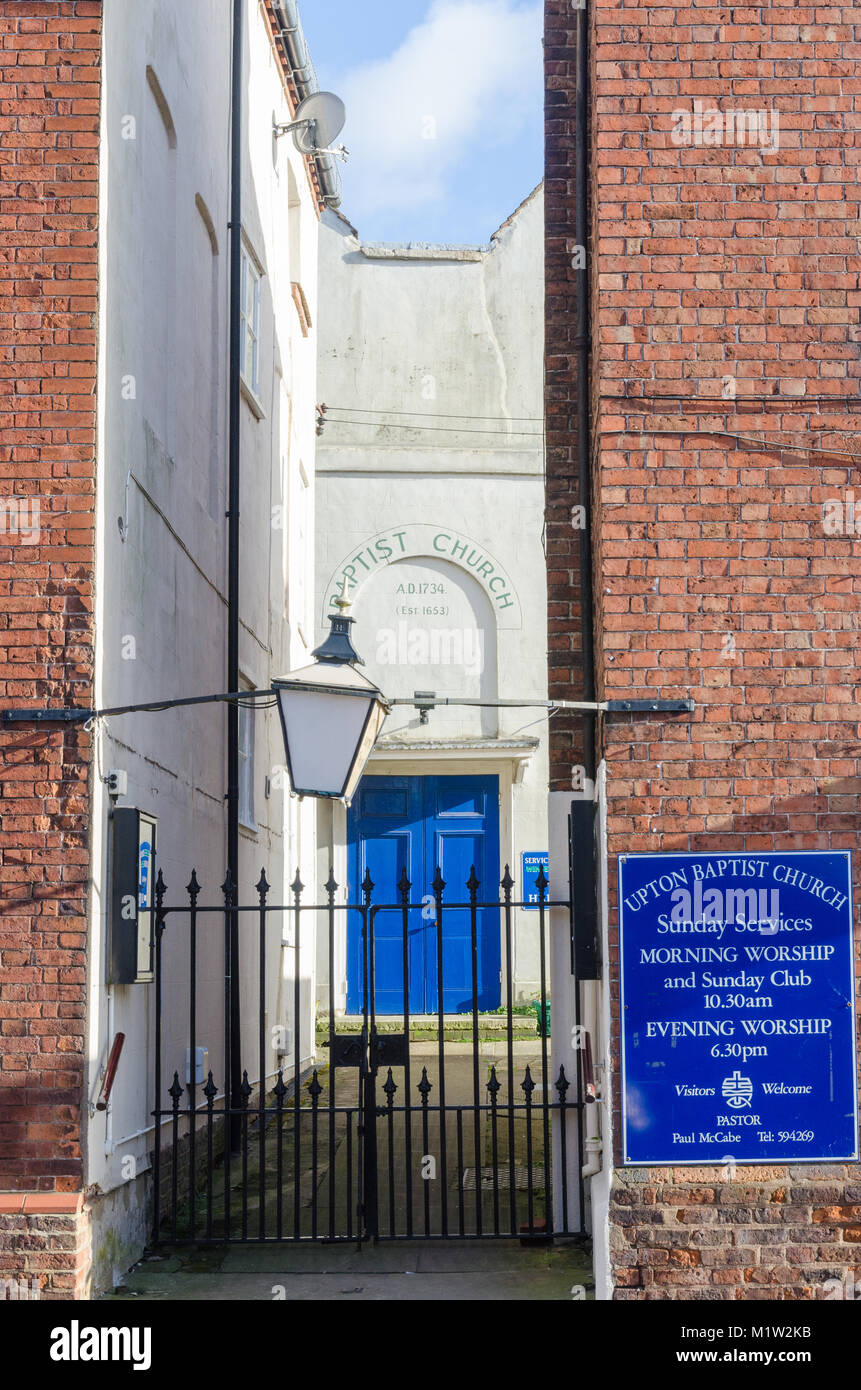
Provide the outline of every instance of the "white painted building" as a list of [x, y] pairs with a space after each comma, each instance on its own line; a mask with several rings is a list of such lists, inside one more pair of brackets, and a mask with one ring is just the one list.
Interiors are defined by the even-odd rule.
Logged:
[[[321, 226], [318, 396], [326, 409], [317, 451], [317, 633], [324, 634], [332, 600], [348, 580], [356, 622], [352, 635], [371, 679], [390, 697], [410, 697], [417, 691], [473, 700], [546, 699], [547, 671], [543, 448], [543, 195], [539, 187], [483, 247], [368, 245], [343, 216], [327, 211]], [[327, 805], [319, 809], [319, 864], [324, 875], [331, 855], [342, 894], [354, 900], [366, 868], [376, 882], [376, 901], [398, 901], [394, 885], [406, 867], [414, 898], [429, 899], [436, 862], [441, 858], [447, 898], [462, 900], [473, 855], [483, 897], [495, 898], [505, 864], [511, 865], [515, 901], [522, 896], [524, 859], [547, 852], [547, 713], [540, 709], [451, 705], [422, 714], [408, 705], [392, 710], [353, 806]], [[538, 933], [517, 908], [512, 945], [512, 999], [521, 1004], [539, 993]], [[491, 1010], [506, 1002], [508, 967], [499, 915], [484, 923], [481, 1008]], [[358, 947], [342, 929], [336, 944], [333, 990], [336, 1011], [355, 1013], [360, 1006]], [[436, 1010], [432, 941], [412, 960], [412, 1012]], [[389, 987], [378, 957], [377, 1010], [399, 1012], [404, 978], [395, 970]], [[464, 1011], [469, 985], [453, 977], [446, 985], [445, 1012]], [[329, 985], [322, 953], [317, 979], [319, 1008], [328, 1009]]]
[[[99, 350], [97, 705], [107, 707], [226, 691], [230, 195], [231, 5], [200, 0], [106, 0], [104, 13]], [[297, 96], [284, 50], [272, 32], [283, 15], [268, 4], [246, 4], [243, 49], [243, 327], [241, 424], [240, 663], [243, 685], [266, 689], [273, 677], [308, 662], [314, 629], [314, 523], [317, 240], [322, 199], [315, 164], [298, 154], [289, 138], [273, 139], [273, 120], [290, 121]], [[117, 800], [158, 817], [158, 859], [171, 905], [183, 903], [192, 867], [202, 886], [200, 904], [219, 905], [226, 861], [226, 713], [223, 704], [106, 719], [100, 729], [91, 807], [93, 871], [89, 984], [87, 1183], [93, 1196], [93, 1255], [97, 1285], [136, 1259], [146, 1238], [153, 1131], [154, 985], [108, 983], [110, 797], [102, 778], [115, 768], [127, 774], [127, 792]], [[274, 901], [284, 902], [296, 867], [310, 884], [315, 870], [315, 812], [285, 792], [283, 743], [276, 711], [243, 709], [240, 715], [240, 899], [254, 902], [253, 886], [265, 865]], [[189, 1001], [188, 920], [173, 918], [164, 932], [162, 1088], [185, 1075]], [[209, 913], [199, 923], [197, 1040], [220, 1087], [224, 1084], [223, 1016], [224, 925]], [[286, 934], [269, 945], [267, 1008], [269, 1027], [292, 1021], [293, 953]], [[257, 972], [253, 933], [241, 928], [243, 1042], [255, 1058]], [[107, 1111], [93, 1108], [115, 1034], [126, 1034], [121, 1062]], [[299, 963], [305, 1008], [313, 993], [314, 952], [309, 941]], [[289, 1075], [296, 1060], [289, 1050], [271, 1058], [270, 1080], [280, 1060]], [[301, 1045], [303, 1063], [314, 1049], [310, 1018]]]

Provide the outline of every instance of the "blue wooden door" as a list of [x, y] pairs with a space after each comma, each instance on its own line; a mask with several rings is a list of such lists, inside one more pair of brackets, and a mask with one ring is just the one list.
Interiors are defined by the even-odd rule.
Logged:
[[[466, 884], [472, 865], [480, 882], [477, 899], [497, 900], [499, 875], [498, 779], [493, 776], [455, 776], [401, 777], [367, 776], [362, 780], [348, 815], [349, 901], [358, 902], [366, 870], [374, 882], [373, 903], [391, 905], [375, 914], [373, 988], [377, 1014], [403, 1014], [405, 969], [409, 983], [410, 1013], [438, 1012], [438, 955], [440, 943], [434, 909], [432, 883], [438, 865], [446, 883], [443, 904], [468, 901]], [[444, 908], [442, 922], [443, 1010], [447, 1013], [468, 1013], [473, 1006], [471, 917], [468, 907]], [[499, 910], [485, 907], [478, 910], [476, 935], [478, 1010], [496, 1009], [500, 1002], [500, 949]], [[347, 1013], [362, 1012], [364, 966], [360, 914], [354, 911], [347, 915]], [[406, 935], [397, 884], [404, 868], [412, 885]]]

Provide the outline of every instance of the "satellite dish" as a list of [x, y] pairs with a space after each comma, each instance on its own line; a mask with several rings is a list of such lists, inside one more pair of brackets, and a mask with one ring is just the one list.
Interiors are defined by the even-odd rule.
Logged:
[[305, 98], [297, 108], [294, 119], [287, 128], [291, 130], [296, 149], [304, 155], [311, 155], [316, 152], [329, 150], [341, 132], [346, 121], [346, 110], [343, 101], [333, 93], [318, 91]]

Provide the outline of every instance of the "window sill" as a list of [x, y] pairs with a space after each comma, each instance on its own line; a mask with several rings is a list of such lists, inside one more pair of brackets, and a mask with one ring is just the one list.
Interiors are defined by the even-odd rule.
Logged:
[[240, 376], [240, 391], [250, 410], [257, 420], [261, 420], [265, 418], [265, 410], [263, 405], [259, 398], [246, 381], [244, 377]]

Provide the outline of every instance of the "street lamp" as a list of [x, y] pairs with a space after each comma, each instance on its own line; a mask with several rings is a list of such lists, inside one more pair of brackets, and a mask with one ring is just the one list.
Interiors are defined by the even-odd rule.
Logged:
[[313, 653], [314, 663], [272, 681], [272, 688], [278, 701], [291, 786], [296, 795], [351, 800], [391, 705], [373, 683], [354, 668], [364, 663], [352, 644], [350, 629], [355, 620], [347, 615], [350, 604], [345, 591], [333, 603], [339, 611], [330, 615], [331, 628], [328, 637]]
[[341, 594], [332, 602], [338, 611], [330, 615], [331, 630], [323, 643], [313, 651], [314, 663], [274, 680], [268, 689], [170, 699], [97, 710], [86, 708], [29, 708], [0, 710], [0, 727], [52, 724], [91, 724], [94, 719], [214, 703], [245, 704], [250, 701], [277, 699], [292, 790], [299, 796], [351, 800], [389, 711], [395, 706], [413, 706], [425, 724], [429, 710], [448, 705], [496, 708], [540, 708], [609, 714], [693, 713], [694, 700], [660, 698], [594, 701], [444, 697], [432, 692], [417, 692], [411, 697], [387, 698], [376, 685], [354, 668], [364, 663], [353, 646], [350, 630], [355, 620], [347, 614], [350, 607], [346, 580]]
[[276, 698], [281, 719], [288, 770], [293, 791], [300, 796], [351, 800], [392, 704], [373, 683], [354, 668], [364, 663], [352, 644], [350, 629], [355, 620], [347, 615], [350, 605], [345, 589], [333, 602], [338, 611], [330, 615], [331, 629], [326, 639], [313, 653], [314, 663], [273, 681], [269, 689], [180, 698], [98, 710], [74, 708], [0, 710], [0, 726], [32, 724], [87, 724], [97, 718], [140, 712], [154, 712], [209, 703], [245, 703], [251, 700]]

